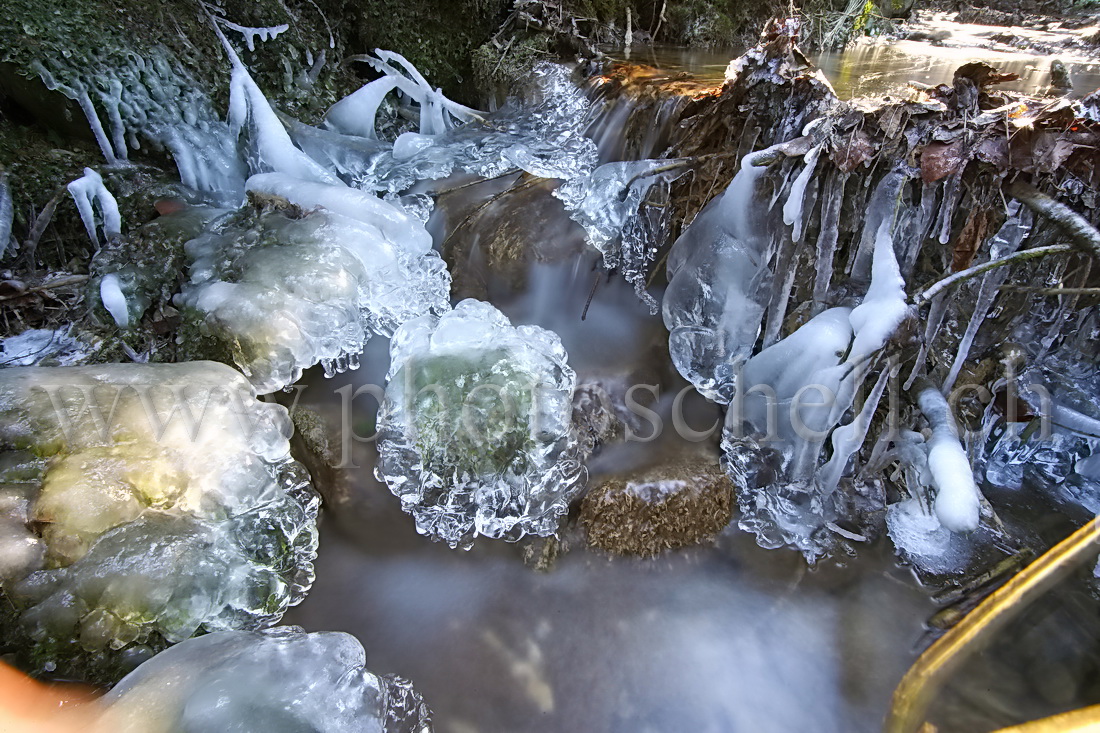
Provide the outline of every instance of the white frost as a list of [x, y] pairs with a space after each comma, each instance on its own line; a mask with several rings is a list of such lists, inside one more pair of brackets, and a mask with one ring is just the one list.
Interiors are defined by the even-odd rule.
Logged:
[[944, 527], [954, 532], [972, 531], [978, 527], [980, 516], [980, 492], [975, 482], [969, 459], [961, 443], [948, 403], [939, 390], [931, 385], [922, 389], [918, 397], [918, 403], [932, 429], [932, 435], [928, 443], [928, 465], [933, 484], [937, 491], [934, 505], [937, 516]]
[[122, 290], [118, 276], [113, 273], [103, 276], [100, 283], [100, 298], [104, 307], [110, 314], [120, 328], [125, 329], [129, 327], [129, 314], [127, 300]]
[[119, 235], [121, 231], [121, 218], [116, 199], [105, 186], [100, 175], [90, 168], [84, 168], [84, 176], [71, 182], [66, 186], [77, 208], [81, 219], [90, 239], [97, 247], [101, 244], [97, 231], [95, 212], [93, 205], [98, 208], [102, 222], [102, 229], [107, 238]]

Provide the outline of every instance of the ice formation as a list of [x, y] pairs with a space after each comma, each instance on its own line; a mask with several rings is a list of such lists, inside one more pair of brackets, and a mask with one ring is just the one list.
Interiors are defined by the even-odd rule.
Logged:
[[[554, 195], [562, 201], [571, 218], [585, 228], [587, 243], [602, 254], [605, 267], [609, 269], [621, 268], [626, 279], [633, 284], [638, 295], [657, 313], [659, 304], [646, 292], [646, 277], [661, 243], [660, 238], [664, 233], [660, 227], [645, 228], [642, 222], [640, 209], [655, 186], [667, 192], [668, 185], [687, 171], [684, 161], [656, 160], [605, 163], [587, 175], [570, 179], [555, 191]], [[643, 231], [636, 232], [640, 225]]]
[[117, 274], [111, 273], [101, 278], [99, 291], [101, 302], [120, 328], [124, 329], [128, 328], [130, 323], [129, 308], [126, 297], [123, 292], [119, 278]]
[[[399, 135], [392, 146], [372, 138], [375, 116], [366, 117], [388, 89], [371, 87], [371, 100], [356, 99], [351, 107], [343, 109], [341, 101], [329, 112], [329, 127], [355, 133], [343, 135], [298, 124], [290, 126], [295, 141], [317, 159], [331, 160], [343, 178], [357, 187], [393, 193], [406, 190], [418, 181], [444, 178], [459, 170], [485, 177], [494, 177], [516, 168], [536, 176], [566, 180], [589, 173], [597, 165], [596, 145], [583, 134], [589, 103], [560, 64], [537, 64], [521, 97], [514, 98], [482, 121], [476, 119], [464, 125], [447, 127], [436, 134], [427, 134], [424, 129]], [[389, 75], [370, 84], [388, 84]], [[367, 86], [347, 99], [369, 92]], [[350, 116], [359, 121], [353, 124], [345, 120]]]
[[383, 73], [383, 77], [365, 85], [359, 90], [333, 105], [326, 115], [326, 126], [339, 132], [367, 138], [375, 138], [375, 119], [383, 99], [391, 91], [398, 90], [419, 106], [419, 131], [421, 135], [437, 135], [465, 123], [482, 119], [482, 113], [454, 102], [443, 95], [441, 89], [434, 89], [413, 65], [400, 54], [376, 48], [374, 57], [364, 56], [358, 58], [367, 62], [376, 70]]
[[89, 168], [84, 168], [84, 176], [68, 184], [67, 188], [73, 199], [89, 238], [98, 248], [101, 243], [97, 230], [95, 207], [99, 210], [104, 234], [108, 239], [121, 234], [121, 218], [116, 200], [105, 186], [101, 177], [97, 172]]
[[378, 414], [380, 459], [376, 471], [415, 519], [418, 531], [455, 546], [469, 547], [477, 535], [516, 541], [527, 534], [552, 535], [584, 476], [571, 423], [574, 371], [566, 364], [566, 355], [556, 334], [534, 326], [513, 327], [504, 315], [487, 303], [466, 299], [444, 316], [427, 316], [407, 322], [394, 334], [386, 395]]
[[14, 218], [14, 201], [8, 183], [8, 175], [6, 171], [0, 171], [0, 258], [4, 257], [12, 243], [12, 229]]
[[305, 368], [321, 362], [329, 372], [353, 368], [370, 334], [390, 335], [405, 320], [448, 307], [449, 276], [421, 222], [391, 204], [355, 189], [296, 180], [279, 173], [254, 176], [247, 184], [250, 192], [289, 203], [239, 222], [225, 222], [185, 245], [191, 264], [189, 281], [176, 299], [202, 331], [226, 345], [234, 361], [262, 394], [294, 383]]
[[[81, 69], [74, 73], [60, 62], [49, 67], [38, 65], [35, 70], [49, 89], [59, 91], [79, 104], [108, 163], [113, 164], [127, 159], [129, 148], [139, 149], [143, 144], [168, 150], [179, 171], [181, 181], [187, 186], [231, 201], [241, 196], [246, 170], [239, 155], [237, 142], [199, 84], [182, 70], [180, 64], [166, 53], [154, 50], [147, 58], [132, 53], [121, 63]], [[103, 124], [97, 106], [105, 113], [107, 127]]]
[[921, 410], [931, 427], [932, 435], [928, 442], [928, 468], [936, 492], [934, 505], [936, 514], [943, 526], [955, 532], [976, 530], [980, 517], [980, 503], [981, 495], [976, 485], [967, 454], [961, 443], [949, 405], [939, 389], [929, 384], [919, 390], [918, 401]]
[[[871, 279], [862, 301], [853, 308], [834, 308], [823, 311], [788, 336], [747, 359], [729, 382], [737, 387], [727, 415], [723, 437], [724, 461], [738, 489], [742, 528], [755, 533], [763, 546], [792, 545], [811, 558], [828, 550], [828, 534], [846, 514], [836, 489], [851, 457], [862, 447], [874, 412], [885, 387], [885, 375], [881, 376], [860, 410], [845, 427], [839, 423], [854, 405], [857, 390], [869, 372], [872, 358], [882, 350], [910, 312], [891, 234], [893, 216], [868, 217], [868, 226], [874, 226]], [[831, 434], [833, 455], [822, 467], [821, 454]], [[751, 313], [750, 331], [760, 323]]]
[[106, 709], [96, 730], [124, 733], [173, 733], [177, 731], [213, 731], [262, 730], [274, 733], [309, 730], [318, 733], [431, 733], [430, 710], [407, 680], [394, 675], [377, 676], [366, 668], [366, 652], [353, 636], [339, 632], [306, 633], [298, 627], [281, 627], [264, 631], [225, 631], [190, 639], [163, 652], [128, 675], [101, 700]]
[[49, 365], [50, 366], [75, 366], [87, 361], [91, 351], [88, 346], [71, 335], [71, 326], [54, 330], [48, 329], [29, 329], [15, 336], [10, 336], [0, 340], [0, 367]]
[[726, 403], [733, 397], [738, 366], [750, 356], [759, 334], [768, 297], [768, 288], [772, 275], [767, 262], [770, 243], [763, 226], [766, 213], [757, 201], [757, 185], [767, 169], [754, 164], [761, 153], [745, 156], [738, 172], [726, 191], [711, 201], [676, 241], [669, 256], [668, 267], [669, 284], [662, 303], [663, 320], [670, 333], [669, 346], [673, 363], [682, 376], [694, 385], [700, 393], [717, 402]]
[[289, 458], [290, 420], [284, 407], [257, 401], [248, 382], [232, 368], [211, 362], [150, 365], [126, 364], [62, 368], [35, 367], [0, 369], [0, 464], [3, 468], [0, 570], [3, 593], [15, 616], [11, 628], [24, 638], [37, 670], [63, 670], [88, 678], [109, 680], [158, 649], [203, 631], [259, 628], [276, 622], [289, 605], [300, 602], [313, 580], [318, 500], [303, 469]]

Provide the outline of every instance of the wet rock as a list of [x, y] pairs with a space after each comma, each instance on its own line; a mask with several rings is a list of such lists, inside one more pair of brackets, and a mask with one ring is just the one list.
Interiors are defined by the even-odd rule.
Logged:
[[732, 516], [733, 492], [732, 483], [715, 461], [712, 466], [701, 459], [675, 461], [639, 471], [628, 476], [609, 479], [591, 488], [582, 500], [579, 518], [586, 530], [589, 544], [615, 554], [653, 556], [665, 551], [702, 543], [714, 537], [728, 525]]

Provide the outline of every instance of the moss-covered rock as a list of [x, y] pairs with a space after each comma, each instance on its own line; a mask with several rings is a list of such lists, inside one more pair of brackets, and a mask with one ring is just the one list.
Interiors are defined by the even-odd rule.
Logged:
[[709, 465], [700, 461], [680, 460], [640, 471], [625, 477], [612, 478], [592, 488], [583, 499], [579, 518], [586, 530], [589, 544], [615, 554], [653, 556], [667, 550], [698, 544], [712, 538], [728, 525], [732, 516], [733, 489], [730, 480], [717, 464]]

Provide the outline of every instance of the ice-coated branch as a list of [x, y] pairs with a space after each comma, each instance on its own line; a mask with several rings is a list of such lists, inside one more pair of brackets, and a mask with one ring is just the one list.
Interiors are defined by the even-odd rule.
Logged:
[[971, 531], [977, 528], [980, 520], [980, 492], [975, 482], [968, 457], [962, 445], [949, 404], [939, 389], [926, 379], [920, 379], [914, 387], [919, 407], [931, 427], [932, 435], [928, 443], [928, 465], [933, 484], [937, 490], [934, 506], [935, 512], [942, 525], [953, 532]]
[[1071, 252], [1078, 248], [1071, 245], [1047, 245], [1049, 246], [1036, 247], [1020, 251], [1013, 254], [986, 262], [952, 274], [937, 281], [912, 297], [915, 305], [921, 305], [930, 301], [937, 295], [946, 289], [995, 268], [1052, 254], [1058, 254]]
[[1069, 236], [1074, 246], [1081, 251], [1092, 256], [1095, 260], [1100, 261], [1100, 232], [1089, 222], [1075, 211], [1029, 184], [1020, 180], [1016, 180], [1007, 186], [1007, 192], [1038, 214], [1051, 220]]

